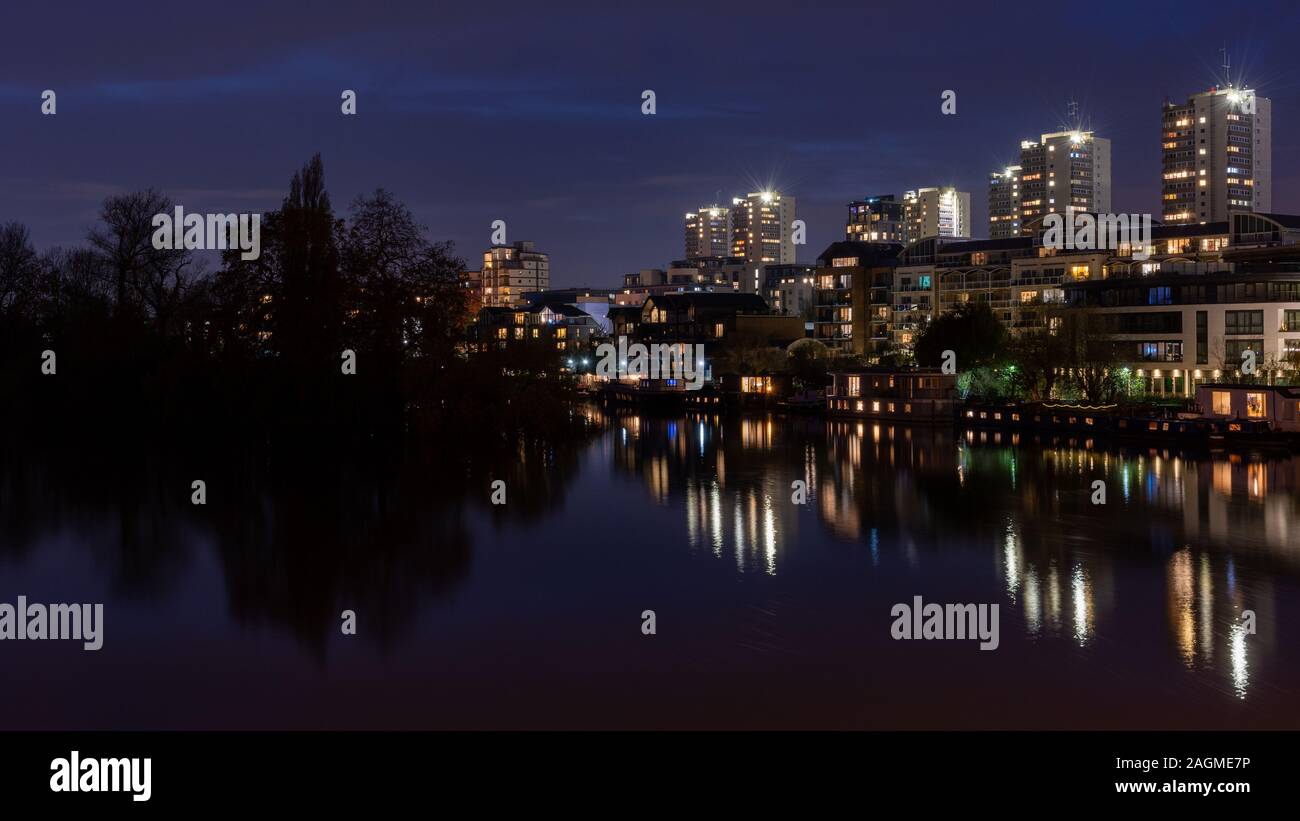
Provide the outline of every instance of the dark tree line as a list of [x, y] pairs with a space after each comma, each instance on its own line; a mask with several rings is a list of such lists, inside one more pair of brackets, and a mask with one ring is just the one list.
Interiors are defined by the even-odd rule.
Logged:
[[[520, 363], [469, 361], [459, 351], [469, 316], [469, 296], [458, 282], [464, 266], [448, 243], [430, 241], [407, 207], [382, 188], [352, 202], [346, 218], [335, 215], [319, 154], [294, 175], [280, 209], [262, 216], [259, 258], [244, 261], [238, 248], [224, 251], [214, 272], [199, 252], [153, 248], [153, 216], [173, 210], [171, 200], [153, 189], [107, 198], [84, 247], [36, 251], [26, 228], [15, 221], [0, 226], [0, 399], [5, 415], [25, 426], [54, 423], [95, 436], [110, 436], [187, 426], [197, 434], [220, 431], [372, 437], [420, 430], [441, 435], [473, 427], [503, 438], [568, 425], [555, 379], [513, 379]], [[343, 351], [355, 352], [355, 376], [342, 374]], [[527, 373], [545, 375], [555, 363], [540, 360], [525, 367]], [[54, 351], [56, 374], [42, 373], [44, 351]]]

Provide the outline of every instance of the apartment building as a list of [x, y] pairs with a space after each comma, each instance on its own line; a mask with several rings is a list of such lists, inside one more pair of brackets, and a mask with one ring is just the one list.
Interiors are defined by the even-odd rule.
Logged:
[[1137, 391], [1190, 398], [1200, 384], [1240, 374], [1248, 350], [1255, 363], [1254, 381], [1266, 381], [1300, 362], [1300, 216], [1235, 212], [1227, 220], [1227, 245], [1221, 245], [1223, 225], [1169, 226], [1165, 230], [1181, 230], [1184, 235], [1160, 238], [1165, 254], [1146, 262], [1147, 269], [1111, 262], [1101, 276], [1065, 282], [1066, 305], [1100, 315], [1104, 330], [1115, 345], [1119, 360]]
[[730, 253], [731, 229], [730, 209], [719, 205], [713, 204], [685, 214], [685, 255], [687, 259], [706, 257], [725, 257]]
[[852, 241], [875, 242], [906, 242], [906, 222], [903, 202], [891, 194], [871, 197], [849, 203], [849, 215], [846, 224], [846, 239]]
[[1178, 224], [1224, 221], [1232, 211], [1271, 212], [1272, 206], [1271, 141], [1271, 101], [1250, 90], [1227, 87], [1192, 95], [1184, 104], [1165, 102], [1162, 113], [1162, 201], [1163, 223]]
[[890, 342], [890, 294], [893, 283], [893, 271], [903, 246], [896, 243], [871, 243], [847, 240], [831, 244], [818, 258], [813, 307], [813, 337], [835, 351], [872, 357], [883, 351]]
[[1098, 137], [1091, 131], [1071, 130], [1044, 134], [1037, 141], [1027, 140], [1021, 143], [1019, 182], [1021, 234], [1033, 233], [1029, 223], [1040, 221], [1047, 214], [1064, 212], [1067, 205], [1078, 211], [1109, 213], [1111, 209], [1111, 147], [1109, 139]]
[[792, 223], [796, 220], [796, 199], [775, 191], [751, 192], [746, 197], [733, 199], [731, 211], [731, 256], [743, 258], [748, 265], [771, 263], [789, 264], [796, 261]]
[[[1035, 235], [971, 241], [924, 240], [905, 249], [893, 274], [890, 336], [896, 346], [909, 347], [922, 326], [932, 318], [965, 303], [986, 303], [1012, 334], [1051, 326], [1052, 317], [1066, 304], [1066, 283], [1153, 276], [1162, 272], [1209, 273], [1232, 269], [1222, 256], [1229, 246], [1229, 222], [1198, 226], [1154, 226], [1149, 255], [1134, 257], [1130, 243], [1106, 250], [1065, 250], [1043, 246], [1041, 220], [1030, 225]], [[1280, 242], [1278, 233], [1266, 231], [1253, 237], [1239, 236], [1238, 245]]]
[[548, 290], [550, 282], [549, 255], [536, 250], [533, 241], [518, 241], [509, 245], [494, 246], [484, 252], [482, 269], [479, 275], [482, 291], [481, 304], [485, 307], [512, 307], [522, 304], [524, 292]]
[[597, 319], [576, 306], [562, 302], [544, 302], [520, 307], [483, 307], [469, 333], [472, 350], [483, 352], [495, 349], [503, 350], [520, 345], [540, 345], [550, 347], [562, 353], [575, 354], [589, 349], [594, 337], [604, 335], [605, 330]]
[[913, 242], [928, 237], [967, 238], [971, 236], [970, 229], [970, 194], [950, 187], [929, 187], [905, 192], [903, 200], [905, 231], [905, 242]]
[[813, 318], [817, 277], [817, 266], [812, 264], [797, 263], [789, 265], [772, 264], [764, 266], [763, 273], [764, 281], [762, 295], [775, 313], [799, 317], [811, 322]]
[[1001, 239], [1021, 235], [1021, 200], [1020, 179], [1023, 167], [1016, 165], [1011, 165], [1002, 170], [991, 173], [989, 191], [989, 239]]

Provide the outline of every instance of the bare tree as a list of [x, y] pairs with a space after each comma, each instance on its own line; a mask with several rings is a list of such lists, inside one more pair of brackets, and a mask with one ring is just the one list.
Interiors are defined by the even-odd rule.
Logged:
[[11, 222], [0, 226], [0, 316], [15, 316], [24, 314], [30, 307], [36, 291], [41, 270], [40, 259], [31, 243], [28, 229], [19, 223]]
[[164, 334], [186, 287], [196, 273], [190, 252], [182, 249], [156, 249], [152, 243], [154, 215], [172, 212], [172, 201], [153, 188], [141, 191], [109, 197], [105, 201], [100, 214], [102, 225], [92, 229], [89, 235], [90, 245], [104, 258], [106, 273], [112, 283], [116, 314], [123, 317], [135, 308], [143, 309], [154, 322], [157, 330]]

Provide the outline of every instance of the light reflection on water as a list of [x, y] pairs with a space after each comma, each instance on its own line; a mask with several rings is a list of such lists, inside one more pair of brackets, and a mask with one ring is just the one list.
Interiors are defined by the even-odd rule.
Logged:
[[[1097, 441], [798, 417], [586, 412], [598, 431], [588, 443], [520, 449], [505, 462], [454, 473], [415, 464], [395, 473], [338, 465], [310, 465], [290, 475], [213, 475], [208, 488], [224, 489], [202, 510], [165, 488], [188, 487], [191, 468], [112, 466], [0, 458], [0, 602], [19, 594], [106, 601], [115, 626], [98, 667], [90, 658], [31, 647], [0, 646], [13, 665], [58, 663], [43, 679], [0, 680], [0, 703], [38, 706], [0, 714], [3, 726], [555, 726], [902, 727], [1299, 726], [1300, 661], [1283, 631], [1300, 618], [1300, 466], [1296, 459], [1107, 447]], [[988, 653], [958, 642], [897, 642], [889, 637], [889, 608], [918, 595], [933, 601], [999, 604], [1001, 644]], [[660, 634], [648, 640], [619, 620], [651, 606], [659, 611]], [[54, 707], [89, 684], [103, 697], [78, 714]], [[337, 637], [338, 612], [355, 608], [365, 628], [350, 642]], [[498, 477], [509, 485], [509, 504], [494, 507], [479, 490]], [[1106, 505], [1091, 503], [1097, 480], [1106, 482]], [[804, 504], [792, 501], [796, 482], [804, 482]], [[126, 612], [138, 614], [139, 625], [120, 626]]]
[[[753, 417], [730, 421], [701, 415], [691, 427], [699, 441], [690, 458], [669, 470], [683, 493], [691, 544], [710, 543], [716, 556], [728, 551], [739, 573], [781, 574], [786, 555], [808, 518], [780, 497], [793, 477], [808, 482], [808, 507], [824, 534], [838, 541], [869, 543], [872, 564], [880, 562], [882, 535], [921, 571], [943, 572], [950, 547], [990, 545], [1003, 583], [1003, 607], [1017, 608], [1026, 639], [1067, 641], [1086, 651], [1101, 629], [1121, 634], [1128, 619], [1117, 581], [1135, 561], [1162, 572], [1167, 651], [1189, 672], [1219, 677], [1240, 700], [1250, 696], [1252, 654], [1275, 650], [1275, 577], [1283, 578], [1292, 591], [1300, 568], [1296, 505], [1300, 476], [1296, 460], [1236, 453], [1184, 454], [1168, 448], [1108, 450], [1097, 442], [988, 431], [902, 428], [890, 424]], [[635, 416], [642, 433], [636, 457], [651, 462], [668, 456], [654, 445], [655, 419]], [[1245, 598], [1236, 580], [1238, 560], [1252, 567], [1251, 597]], [[1097, 479], [1105, 481], [1107, 505], [1090, 503]], [[1256, 634], [1249, 634], [1241, 620], [1244, 609], [1257, 613]]]

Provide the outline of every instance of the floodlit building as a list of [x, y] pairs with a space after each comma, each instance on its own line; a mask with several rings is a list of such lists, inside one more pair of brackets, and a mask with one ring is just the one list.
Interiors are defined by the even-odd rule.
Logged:
[[726, 257], [730, 252], [730, 208], [715, 204], [701, 207], [698, 211], [685, 213], [685, 255], [687, 259], [706, 257]]
[[745, 198], [734, 198], [731, 210], [731, 256], [742, 257], [751, 268], [756, 264], [771, 263], [789, 264], [796, 261], [793, 231], [793, 223], [796, 218], [796, 203], [794, 197], [771, 191], [749, 193]]
[[1021, 144], [1019, 191], [1020, 197], [1020, 228], [1022, 234], [1033, 233], [1030, 224], [1051, 213], [1064, 213], [1067, 206], [1079, 211], [1106, 213], [1111, 212], [1111, 147], [1109, 139], [1098, 137], [1091, 131], [1070, 130], [1041, 135], [1039, 141], [1025, 140]]
[[1257, 96], [1253, 89], [1213, 88], [1192, 96], [1184, 104], [1164, 103], [1162, 118], [1162, 220], [1168, 224], [1226, 221], [1231, 211], [1270, 212], [1272, 207], [1271, 186], [1271, 100]]
[[942, 237], [963, 238], [970, 237], [970, 194], [950, 188], [928, 187], [905, 192], [903, 200], [905, 231], [905, 242], [913, 242], [928, 237]]
[[992, 172], [990, 178], [988, 209], [989, 213], [989, 239], [1001, 239], [1021, 235], [1021, 198], [1020, 181], [1022, 169], [1020, 165], [1011, 165], [1000, 171]]

